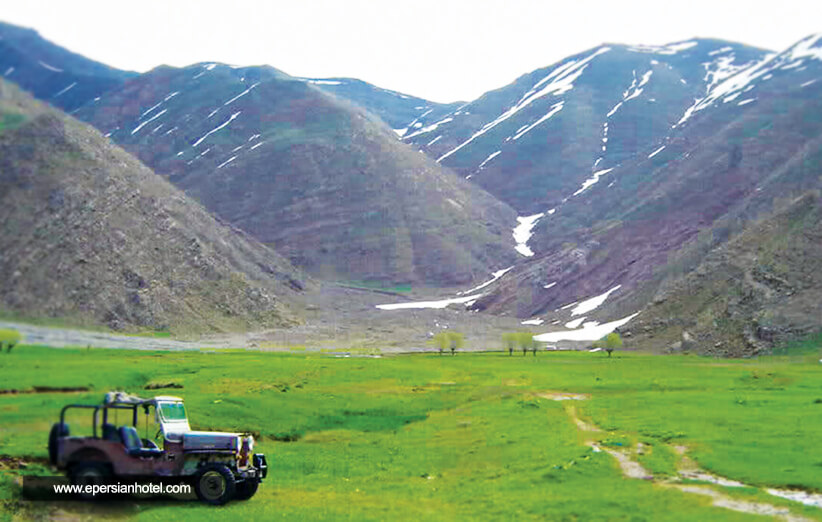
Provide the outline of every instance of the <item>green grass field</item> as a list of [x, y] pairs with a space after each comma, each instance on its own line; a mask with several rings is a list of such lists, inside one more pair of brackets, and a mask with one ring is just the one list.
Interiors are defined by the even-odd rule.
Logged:
[[[596, 353], [539, 353], [537, 357], [494, 353], [447, 356], [425, 354], [377, 358], [338, 358], [321, 354], [282, 354], [242, 351], [198, 353], [55, 349], [22, 345], [10, 354], [0, 354], [0, 389], [30, 390], [33, 386], [88, 387], [90, 392], [0, 394], [0, 455], [30, 460], [24, 471], [0, 460], [0, 519], [130, 517], [150, 520], [264, 518], [299, 520], [735, 520], [763, 518], [713, 506], [709, 496], [689, 494], [665, 484], [665, 478], [676, 476], [677, 446], [688, 447], [687, 455], [710, 472], [757, 487], [722, 490], [732, 497], [791, 507], [791, 513], [822, 521], [822, 510], [767, 496], [758, 487], [770, 486], [822, 491], [822, 370], [816, 347], [797, 354], [740, 361], [617, 353], [612, 359]], [[145, 384], [175, 382], [185, 387], [156, 393], [183, 396], [193, 428], [253, 432], [269, 459], [270, 475], [252, 500], [215, 508], [188, 501], [154, 499], [99, 505], [72, 502], [55, 505], [18, 501], [16, 481], [22, 473], [43, 474], [47, 433], [64, 403], [99, 402], [106, 391], [117, 388], [148, 396]], [[584, 443], [586, 435], [605, 448], [645, 447], [638, 461], [656, 476], [654, 481], [625, 478], [613, 456], [595, 451]], [[604, 431], [585, 435], [573, 421], [571, 412]], [[558, 401], [548, 398], [554, 391], [588, 395], [588, 400]]]

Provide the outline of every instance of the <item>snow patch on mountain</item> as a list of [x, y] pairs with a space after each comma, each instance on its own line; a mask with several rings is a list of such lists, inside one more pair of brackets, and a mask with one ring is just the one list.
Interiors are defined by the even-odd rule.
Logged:
[[598, 182], [600, 177], [614, 170], [613, 168], [610, 168], [597, 171], [592, 174], [592, 177], [584, 181], [580, 189], [574, 192], [572, 196], [576, 196], [580, 194], [586, 190], [591, 186]]
[[710, 84], [705, 97], [697, 99], [686, 111], [675, 127], [684, 123], [695, 113], [713, 105], [720, 100], [726, 103], [734, 100], [743, 92], [747, 92], [754, 88], [757, 80], [766, 81], [773, 77], [773, 72], [780, 68], [784, 70], [786, 66], [792, 70], [791, 65], [804, 58], [822, 60], [822, 46], [818, 46], [822, 37], [822, 33], [805, 38], [781, 54], [768, 54], [759, 61], [740, 69], [729, 66], [725, 56], [717, 60], [719, 80]]
[[227, 160], [220, 164], [217, 168], [217, 169], [221, 169], [222, 168], [233, 161], [238, 157], [236, 156], [232, 156]]
[[229, 100], [222, 105], [226, 106], [232, 103], [238, 99], [246, 95], [247, 94], [257, 86], [261, 82], [257, 82], [253, 84], [248, 88], [239, 94]]
[[497, 156], [502, 152], [501, 150], [497, 150], [489, 155], [479, 166], [478, 169], [482, 169], [486, 164]]
[[555, 332], [551, 332], [534, 336], [535, 340], [541, 342], [555, 342], [564, 340], [573, 341], [592, 341], [600, 339], [620, 327], [626, 324], [639, 314], [637, 312], [627, 317], [614, 321], [602, 324], [595, 324], [595, 322], [585, 323], [581, 329], [563, 331]]
[[55, 98], [60, 96], [66, 92], [67, 92], [77, 85], [77, 82], [74, 82], [69, 85], [58, 92], [54, 95]]
[[[453, 121], [453, 117], [447, 117], [430, 125], [426, 126], [415, 132], [409, 135], [405, 136], [405, 139], [409, 139], [418, 135], [434, 131], [441, 125]], [[419, 123], [415, 123], [414, 126], [418, 125], [422, 125]]]
[[64, 70], [53, 66], [49, 64], [42, 61], [38, 61], [39, 65], [40, 65], [50, 71], [55, 72], [61, 73], [65, 71]]
[[411, 302], [376, 305], [376, 308], [382, 310], [420, 309], [443, 309], [452, 304], [463, 304], [468, 306], [483, 296], [482, 294], [468, 296], [435, 301]]
[[493, 273], [491, 279], [469, 290], [462, 292], [457, 292], [459, 293], [456, 295], [471, 294], [480, 290], [492, 284], [498, 280], [507, 273], [515, 267], [512, 266], [507, 268], [499, 270]]
[[581, 302], [572, 310], [571, 315], [574, 316], [584, 314], [586, 314], [602, 305], [612, 293], [621, 288], [621, 285], [617, 285], [606, 292], [600, 295], [588, 299]]
[[343, 82], [334, 80], [312, 79], [303, 79], [305, 82], [316, 85], [320, 85], [333, 86], [342, 85]]
[[204, 135], [193, 143], [192, 147], [196, 148], [203, 141], [209, 136], [225, 127], [233, 121], [237, 117], [241, 114], [242, 111], [238, 111], [230, 116], [228, 120], [227, 120], [217, 127], [211, 130]]
[[525, 134], [540, 124], [548, 120], [557, 113], [561, 111], [564, 105], [563, 100], [552, 106], [550, 111], [546, 114], [533, 123], [527, 126], [522, 130], [516, 133], [513, 137], [514, 140], [517, 140]]
[[567, 322], [564, 326], [567, 328], [571, 329], [575, 329], [582, 325], [585, 319], [584, 315], [583, 317]]
[[131, 135], [134, 135], [136, 133], [147, 124], [161, 116], [168, 111], [166, 110], [168, 109], [163, 109], [163, 110], [147, 120], [141, 123], [131, 131]]
[[636, 45], [627, 47], [629, 51], [645, 53], [669, 55], [674, 55], [678, 53], [692, 48], [698, 45], [698, 42], [694, 41], [686, 41], [688, 42], [683, 42], [668, 44], [664, 46]]
[[535, 254], [527, 245], [527, 243], [533, 234], [532, 230], [539, 220], [541, 218], [546, 214], [540, 213], [534, 215], [517, 217], [518, 224], [513, 230], [513, 234], [516, 244], [515, 250], [525, 257], [531, 257]]

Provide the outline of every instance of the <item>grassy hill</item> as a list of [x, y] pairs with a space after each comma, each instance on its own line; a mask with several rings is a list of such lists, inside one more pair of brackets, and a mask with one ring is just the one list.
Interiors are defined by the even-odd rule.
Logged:
[[9, 316], [62, 318], [73, 324], [104, 325], [118, 329], [144, 329], [195, 332], [256, 328], [290, 323], [297, 318], [292, 307], [304, 283], [290, 264], [269, 249], [211, 216], [208, 212], [92, 128], [32, 99], [10, 83], [0, 81], [0, 246], [0, 311]]

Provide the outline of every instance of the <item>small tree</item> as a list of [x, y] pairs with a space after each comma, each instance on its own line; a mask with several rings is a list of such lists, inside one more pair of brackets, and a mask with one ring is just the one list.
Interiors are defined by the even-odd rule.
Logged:
[[462, 348], [464, 345], [464, 336], [461, 332], [456, 332], [450, 331], [448, 336], [452, 355], [454, 355], [456, 350]]
[[623, 344], [622, 340], [619, 334], [615, 332], [613, 332], [606, 335], [603, 340], [605, 349], [610, 357], [613, 351], [618, 348], [621, 348]]
[[21, 336], [19, 332], [15, 330], [9, 329], [0, 329], [0, 353], [5, 345], [7, 353], [8, 353], [21, 341]]
[[434, 344], [438, 347], [440, 355], [442, 355], [443, 351], [448, 347], [449, 343], [448, 332], [442, 330], [433, 336], [433, 340]]
[[445, 349], [450, 348], [452, 355], [454, 355], [457, 349], [464, 347], [464, 336], [462, 333], [451, 331], [442, 331], [433, 336], [434, 343], [439, 349], [439, 353], [442, 354]]
[[529, 332], [518, 332], [517, 337], [518, 341], [521, 348], [524, 356], [527, 354], [527, 351], [535, 346], [533, 337], [533, 333]]
[[516, 346], [518, 342], [518, 334], [513, 332], [503, 333], [502, 337], [503, 343], [507, 348], [510, 356], [512, 355], [513, 351]]

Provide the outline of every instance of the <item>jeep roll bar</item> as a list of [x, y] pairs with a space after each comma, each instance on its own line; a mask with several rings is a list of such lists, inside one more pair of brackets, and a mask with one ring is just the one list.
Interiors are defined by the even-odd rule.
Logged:
[[65, 425], [65, 415], [67, 410], [72, 408], [87, 409], [93, 409], [93, 438], [97, 438], [97, 428], [99, 411], [103, 409], [103, 416], [102, 423], [106, 424], [108, 420], [108, 410], [111, 409], [132, 410], [132, 425], [137, 428], [138, 422], [137, 406], [140, 404], [136, 404], [129, 406], [111, 404], [113, 405], [95, 405], [71, 404], [63, 407], [60, 413], [60, 424]]

